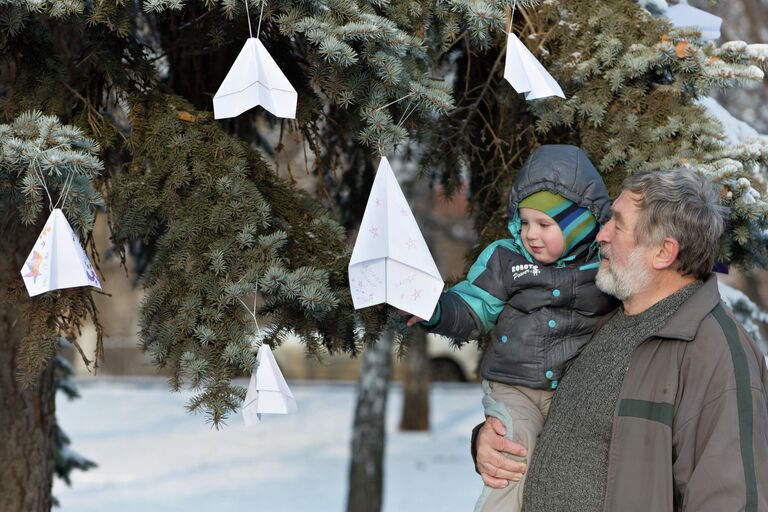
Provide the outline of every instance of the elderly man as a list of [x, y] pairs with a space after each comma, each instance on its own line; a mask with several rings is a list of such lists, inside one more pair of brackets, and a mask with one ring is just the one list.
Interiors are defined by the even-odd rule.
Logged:
[[[527, 471], [523, 505], [524, 512], [665, 511], [768, 512], [768, 376], [765, 359], [720, 299], [716, 278], [710, 273], [724, 225], [717, 194], [705, 178], [683, 170], [637, 174], [628, 178], [612, 209], [614, 215], [598, 234], [603, 256], [597, 276], [598, 287], [621, 300], [624, 305], [598, 325], [592, 338], [569, 367], [556, 392], [548, 418]], [[520, 479], [526, 466], [501, 453], [523, 456], [526, 449], [504, 438], [504, 428], [494, 417], [475, 430], [476, 466], [486, 484], [498, 488]]]

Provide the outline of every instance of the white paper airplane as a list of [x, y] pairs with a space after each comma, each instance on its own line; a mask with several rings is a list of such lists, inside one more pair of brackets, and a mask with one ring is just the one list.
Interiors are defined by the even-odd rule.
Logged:
[[554, 96], [565, 98], [564, 94], [558, 83], [547, 71], [520, 40], [510, 32], [508, 36], [504, 76], [518, 93], [524, 94], [526, 100], [530, 100]]
[[294, 119], [296, 114], [297, 93], [259, 39], [252, 37], [248, 39], [215, 95], [213, 100], [214, 110], [214, 117], [218, 119], [234, 117], [258, 105], [262, 106], [277, 117]]
[[297, 411], [297, 404], [280, 370], [269, 346], [264, 343], [259, 349], [257, 358], [258, 366], [256, 372], [252, 374], [242, 410], [245, 425], [249, 426], [261, 422], [261, 414], [287, 414]]
[[35, 296], [45, 292], [58, 289], [87, 286], [93, 286], [100, 289], [100, 282], [91, 264], [76, 235], [61, 210], [57, 208], [53, 210], [26, 261], [21, 271], [24, 282], [30, 296]]
[[671, 7], [663, 14], [670, 19], [674, 27], [679, 28], [693, 27], [701, 29], [701, 37], [703, 41], [714, 40], [720, 38], [720, 31], [722, 23], [722, 18], [705, 11], [689, 5], [686, 3], [679, 3]]
[[387, 159], [383, 157], [377, 171], [348, 268], [351, 292], [355, 310], [384, 302], [424, 319], [431, 317], [443, 287], [443, 281], [407, 202]]

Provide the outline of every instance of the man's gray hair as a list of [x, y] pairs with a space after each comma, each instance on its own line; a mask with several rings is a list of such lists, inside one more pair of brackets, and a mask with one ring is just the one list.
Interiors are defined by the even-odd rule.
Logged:
[[632, 175], [625, 179], [623, 185], [625, 189], [641, 195], [640, 212], [635, 229], [636, 242], [644, 246], [660, 244], [667, 236], [673, 238], [679, 243], [680, 248], [676, 263], [676, 269], [683, 275], [692, 275], [700, 279], [709, 274], [713, 268], [717, 256], [719, 240], [725, 228], [725, 220], [726, 208], [720, 205], [720, 197], [712, 183], [706, 177], [686, 168], [666, 171], [643, 172]]

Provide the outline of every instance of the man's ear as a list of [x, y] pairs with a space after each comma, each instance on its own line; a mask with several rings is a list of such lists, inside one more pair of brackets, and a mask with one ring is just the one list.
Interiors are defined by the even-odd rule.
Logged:
[[671, 237], [666, 237], [659, 246], [653, 258], [653, 268], [656, 270], [663, 270], [671, 267], [677, 259], [680, 249], [680, 245], [678, 241]]

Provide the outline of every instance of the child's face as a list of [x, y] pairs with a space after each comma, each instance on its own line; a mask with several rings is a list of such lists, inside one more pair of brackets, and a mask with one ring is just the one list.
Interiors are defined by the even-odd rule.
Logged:
[[522, 224], [521, 237], [526, 249], [537, 262], [544, 264], [551, 264], [559, 259], [565, 247], [564, 235], [558, 224], [549, 216], [542, 212], [531, 208], [519, 208], [519, 214]]

